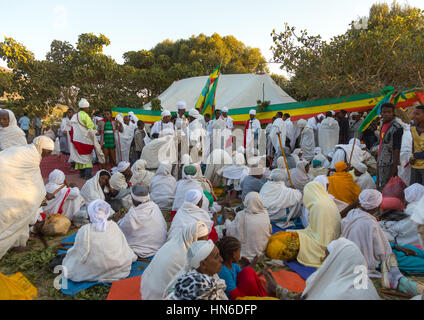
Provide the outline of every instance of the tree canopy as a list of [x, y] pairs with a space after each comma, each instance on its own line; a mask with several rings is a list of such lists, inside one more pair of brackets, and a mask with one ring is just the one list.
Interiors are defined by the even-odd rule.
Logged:
[[199, 35], [173, 42], [169, 40], [163, 41], [150, 50], [129, 51], [123, 54], [124, 64], [119, 64], [113, 59], [103, 53], [103, 47], [110, 45], [110, 40], [103, 34], [86, 33], [80, 35], [75, 46], [65, 41], [53, 40], [44, 60], [36, 60], [32, 52], [14, 39], [6, 37], [0, 44], [0, 58], [6, 61], [12, 73], [0, 71], [0, 97], [6, 92], [19, 98], [10, 101], [9, 107], [30, 114], [46, 115], [55, 105], [60, 104], [75, 107], [81, 97], [87, 98], [96, 111], [117, 106], [139, 108], [161, 93], [176, 80], [190, 77], [208, 75], [220, 64], [223, 73], [246, 73], [267, 72], [266, 61], [259, 49], [246, 46], [233, 36], [222, 37], [216, 33], [211, 36]]
[[286, 23], [282, 32], [272, 31], [271, 36], [274, 44], [271, 48], [274, 62], [282, 63], [282, 68], [291, 75], [290, 80], [283, 83], [283, 89], [296, 99], [302, 100], [333, 97], [366, 92], [376, 92], [389, 85], [402, 88], [418, 86], [424, 87], [424, 12], [420, 9], [408, 6], [401, 6], [394, 1], [391, 6], [387, 4], [374, 4], [370, 9], [368, 17], [360, 24], [352, 22], [349, 29], [343, 34], [334, 37], [327, 41], [322, 40], [321, 35], [311, 35], [305, 30], [298, 31]]

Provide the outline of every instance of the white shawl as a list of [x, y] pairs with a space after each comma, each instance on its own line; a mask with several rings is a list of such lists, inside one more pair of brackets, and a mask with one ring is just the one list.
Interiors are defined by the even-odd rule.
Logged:
[[96, 231], [91, 224], [87, 224], [80, 228], [76, 236], [74, 246], [68, 250], [62, 264], [67, 270], [67, 275], [69, 279], [76, 282], [87, 281], [97, 281], [109, 283], [122, 279], [128, 276], [130, 272], [132, 263], [137, 260], [136, 254], [132, 251], [127, 242], [124, 235], [116, 223], [112, 221], [108, 221], [106, 225], [106, 230], [103, 232]]
[[305, 168], [308, 163], [305, 161], [301, 161], [296, 164], [296, 168], [290, 170], [291, 177], [294, 187], [299, 190], [303, 192], [303, 190], [306, 184], [313, 180], [313, 176], [307, 173], [306, 172]]
[[18, 146], [24, 146], [28, 144], [26, 138], [25, 133], [21, 128], [17, 126], [17, 122], [14, 113], [7, 109], [3, 109], [8, 112], [9, 116], [9, 126], [4, 128], [0, 126], [0, 151], [11, 147]]
[[83, 198], [87, 206], [93, 201], [99, 199], [104, 200], [105, 198], [104, 192], [101, 187], [99, 183], [99, 179], [101, 171], [107, 171], [105, 170], [99, 170], [94, 177], [93, 177], [86, 182], [81, 189], [81, 195]]
[[327, 118], [323, 120], [318, 128], [318, 136], [319, 146], [324, 154], [326, 154], [338, 144], [340, 127], [339, 126], [338, 121], [331, 117], [327, 117]]
[[150, 196], [151, 200], [157, 204], [162, 210], [171, 210], [172, 206], [174, 200], [176, 188], [177, 183], [175, 178], [171, 174], [172, 166], [171, 164], [161, 163], [156, 173], [153, 177], [150, 184], [149, 189]]
[[8, 148], [0, 153], [0, 260], [9, 248], [16, 246], [24, 246], [29, 238], [29, 225], [37, 211], [46, 194], [44, 183], [40, 171], [41, 153], [34, 144], [30, 144], [24, 146]]
[[366, 276], [366, 284], [360, 282], [358, 285], [366, 285], [365, 289], [355, 288], [356, 279], [361, 275], [355, 271], [358, 266], [366, 266], [366, 262], [358, 247], [352, 242], [344, 238], [340, 238], [333, 241], [328, 247], [329, 254], [320, 268], [309, 277], [306, 282], [306, 287], [302, 295], [307, 300], [380, 300], [379, 296], [372, 281]]
[[355, 176], [354, 181], [361, 189], [361, 191], [368, 189], [376, 189], [376, 185], [373, 179], [369, 173], [367, 172], [365, 172], [365, 173], [358, 177]]
[[314, 130], [310, 125], [306, 125], [302, 131], [301, 133], [300, 148], [302, 149], [303, 153], [303, 158], [309, 161], [313, 159], [315, 154], [314, 152], [315, 148], [315, 143]]
[[367, 262], [369, 276], [377, 278], [381, 276], [379, 272], [375, 268], [391, 254], [392, 250], [386, 236], [380, 227], [376, 219], [370, 214], [358, 208], [350, 211], [348, 214], [342, 221], [342, 236], [354, 242], [359, 247]]
[[177, 152], [176, 143], [175, 139], [173, 135], [166, 135], [160, 138], [154, 139], [149, 143], [144, 146], [140, 159], [146, 160], [147, 164], [147, 168], [151, 169], [155, 169], [159, 167], [160, 163], [166, 161], [173, 163], [177, 160]]
[[205, 225], [201, 222], [196, 222], [184, 226], [180, 233], [164, 244], [156, 253], [153, 259], [144, 272], [141, 281], [140, 289], [142, 297], [142, 300], [161, 300], [163, 296], [163, 293], [168, 284], [178, 272], [182, 269], [186, 262], [186, 257], [187, 251], [193, 242], [197, 241], [199, 228], [200, 226]]
[[133, 174], [130, 180], [130, 182], [133, 186], [137, 184], [141, 184], [147, 186], [149, 186], [154, 175], [154, 173], [147, 170], [146, 171], [146, 166], [147, 164], [145, 160], [140, 159], [135, 162], [131, 168]]
[[[94, 134], [96, 131], [91, 129], [87, 129], [87, 128], [80, 124], [79, 120], [79, 112], [74, 114], [71, 120], [71, 124], [73, 131], [73, 141], [78, 142], [88, 145], [94, 146], [95, 144], [94, 140], [97, 140]], [[70, 143], [70, 159], [75, 162], [83, 164], [87, 164], [92, 162], [92, 154], [82, 155], [79, 154], [73, 143]]]
[[186, 192], [192, 189], [195, 189], [203, 193], [203, 189], [200, 182], [194, 179], [194, 176], [193, 179], [187, 180], [189, 179], [183, 179], [178, 181], [176, 187], [175, 196], [174, 201], [172, 207], [172, 211], [178, 211], [183, 204], [184, 202]]
[[154, 202], [148, 201], [136, 207], [132, 207], [129, 211], [118, 223], [127, 240], [128, 244], [131, 248], [139, 257], [146, 258], [154, 255], [166, 241], [167, 233], [167, 225], [160, 209]]
[[272, 144], [273, 146], [276, 151], [281, 150], [281, 149], [277, 132], [281, 132], [280, 136], [283, 147], [285, 146], [286, 134], [288, 134], [286, 128], [286, 124], [283, 120], [282, 118], [278, 118], [273, 122], [269, 136], [270, 140], [271, 138]]

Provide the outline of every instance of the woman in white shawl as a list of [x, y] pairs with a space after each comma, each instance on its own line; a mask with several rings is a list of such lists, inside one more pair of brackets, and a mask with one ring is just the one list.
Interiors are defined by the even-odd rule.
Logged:
[[297, 126], [301, 129], [301, 133], [300, 148], [302, 149], [304, 158], [309, 161], [313, 159], [314, 155], [315, 143], [314, 129], [308, 124], [306, 120], [302, 119], [301, 119], [297, 122]]
[[318, 160], [322, 162], [320, 163], [324, 163], [327, 158], [326, 158], [322, 152], [320, 147], [316, 147], [314, 150], [314, 156], [313, 160]]
[[175, 177], [171, 176], [172, 166], [169, 162], [161, 162], [159, 167], [152, 179], [149, 187], [151, 200], [157, 204], [161, 210], [171, 210], [172, 206], [174, 200], [176, 188], [177, 183]]
[[392, 251], [391, 247], [387, 238], [382, 230], [373, 214], [377, 212], [382, 201], [382, 194], [376, 190], [363, 190], [359, 196], [359, 201], [360, 207], [350, 211], [342, 221], [342, 236], [352, 241], [358, 246], [365, 258], [367, 263], [369, 276], [375, 278], [380, 278], [381, 274], [376, 269], [382, 261], [384, 261], [388, 258]]
[[206, 241], [202, 240], [194, 242], [188, 249], [186, 262], [184, 266], [175, 276], [170, 282], [164, 292], [163, 297], [167, 300], [228, 300], [225, 291], [226, 287], [225, 280], [219, 278], [218, 274], [221, 269], [223, 261], [218, 249], [211, 240]]
[[200, 182], [196, 180], [197, 170], [193, 165], [184, 165], [182, 172], [182, 179], [177, 182], [176, 190], [175, 195], [174, 201], [172, 207], [172, 211], [177, 211], [183, 205], [186, 193], [190, 190], [194, 189], [199, 191], [203, 194], [203, 189]]
[[32, 144], [8, 148], [0, 153], [0, 231], [0, 260], [11, 247], [25, 246], [29, 236], [29, 227], [30, 223], [38, 218], [39, 207], [46, 195], [46, 191], [40, 169], [40, 163], [43, 157], [48, 156], [52, 151], [54, 147], [54, 143], [50, 138], [43, 136], [39, 136], [33, 140]]
[[[231, 166], [224, 168], [223, 173], [223, 177], [227, 179], [227, 186], [231, 186], [234, 191], [233, 194], [241, 191], [241, 180], [249, 174], [249, 169], [246, 165], [246, 162], [244, 154], [239, 152], [235, 152], [233, 156], [233, 163]], [[230, 198], [229, 192], [227, 195], [227, 202]]]
[[300, 215], [302, 204], [302, 193], [298, 190], [287, 188], [284, 181], [284, 171], [278, 169], [274, 169], [271, 174], [271, 181], [266, 182], [260, 190], [260, 195], [265, 209], [268, 211], [271, 222], [275, 222], [279, 228], [286, 228], [295, 224], [291, 221]]
[[0, 151], [4, 150], [11, 147], [18, 146], [24, 146], [28, 144], [26, 138], [25, 133], [19, 126], [18, 128], [17, 122], [15, 116], [13, 112], [7, 109], [2, 109], [0, 112]]
[[298, 162], [295, 169], [291, 169], [290, 172], [291, 177], [294, 187], [299, 190], [303, 192], [303, 190], [306, 184], [313, 180], [313, 176], [308, 173], [309, 169], [309, 165], [307, 161], [301, 161], [299, 162]]
[[70, 280], [78, 282], [87, 281], [96, 281], [110, 283], [124, 278], [128, 276], [130, 272], [132, 263], [137, 260], [137, 256], [130, 248], [122, 231], [114, 221], [107, 221], [111, 213], [111, 208], [109, 204], [102, 200], [98, 199], [89, 204], [88, 208], [88, 212], [90, 219], [90, 223], [81, 227], [77, 233], [73, 247], [68, 250], [62, 264], [67, 269], [67, 276]]
[[233, 221], [227, 220], [225, 221], [226, 235], [235, 237], [241, 242], [242, 246], [241, 251], [241, 255], [251, 261], [257, 256], [264, 255], [272, 229], [268, 212], [264, 207], [259, 193], [255, 192], [249, 192], [244, 199], [244, 210], [237, 213]]
[[79, 188], [75, 187], [69, 186], [66, 180], [65, 175], [61, 170], [55, 169], [49, 175], [49, 181], [45, 187], [47, 192], [52, 194], [61, 188], [63, 188], [55, 194], [55, 198], [47, 201], [47, 205], [43, 207], [43, 211], [52, 214], [61, 214], [67, 217], [71, 221], [76, 213], [80, 210], [81, 206], [84, 204], [84, 200], [80, 194]]
[[191, 223], [191, 222], [202, 221], [205, 223], [208, 228], [209, 233], [211, 232], [214, 222], [207, 211], [207, 207], [208, 201], [206, 197], [203, 192], [196, 189], [191, 189], [186, 192], [183, 204], [177, 212], [173, 219], [169, 230], [167, 239], [168, 241], [177, 235], [184, 227], [184, 225]]
[[148, 187], [141, 185], [137, 185], [131, 188], [131, 194], [133, 205], [125, 216], [117, 222], [123, 232], [131, 249], [141, 258], [147, 258], [154, 255], [166, 241], [167, 235], [167, 224], [160, 209], [155, 203], [151, 201], [149, 196]]
[[199, 240], [207, 240], [209, 232], [204, 222], [199, 221], [185, 225], [183, 229], [174, 238], [167, 242], [159, 249], [150, 263], [145, 270], [141, 279], [140, 291], [141, 291], [142, 300], [161, 300], [165, 289], [174, 276], [185, 266], [187, 251], [191, 244]]
[[130, 182], [133, 186], [137, 184], [141, 184], [147, 186], [149, 186], [151, 182], [154, 175], [154, 173], [150, 171], [146, 170], [147, 162], [144, 160], [140, 159], [135, 162], [131, 167], [132, 175]]

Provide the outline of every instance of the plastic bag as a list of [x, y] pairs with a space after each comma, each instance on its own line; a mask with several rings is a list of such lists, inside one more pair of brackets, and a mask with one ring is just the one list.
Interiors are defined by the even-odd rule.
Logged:
[[382, 192], [383, 198], [395, 198], [400, 199], [401, 201], [405, 201], [404, 190], [407, 186], [399, 176], [397, 176], [390, 178], [390, 179], [384, 188]]
[[37, 288], [32, 285], [29, 281], [23, 274], [19, 272], [9, 277], [4, 275], [5, 274], [0, 273], [0, 300], [32, 300], [37, 297]]

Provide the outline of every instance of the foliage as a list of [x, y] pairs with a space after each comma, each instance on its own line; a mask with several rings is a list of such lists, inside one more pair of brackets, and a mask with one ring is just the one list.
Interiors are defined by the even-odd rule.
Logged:
[[257, 111], [260, 112], [264, 112], [269, 105], [270, 105], [270, 101], [267, 101], [257, 100]]
[[156, 111], [160, 111], [162, 110], [161, 101], [160, 99], [156, 98], [155, 98], [151, 100], [151, 110]]
[[368, 18], [368, 25], [364, 24], [359, 29], [357, 23], [352, 22], [349, 29], [343, 34], [334, 37], [327, 41], [322, 40], [321, 36], [309, 35], [306, 30], [297, 31], [295, 27], [291, 27], [286, 23], [283, 32], [272, 31], [271, 36], [274, 43], [272, 49], [274, 62], [282, 63], [282, 68], [291, 75], [290, 81], [282, 86], [288, 93], [298, 100], [333, 97], [366, 92], [376, 92], [389, 85], [400, 87], [424, 86], [423, 78], [424, 62], [424, 11], [408, 6], [402, 7], [394, 1], [391, 7], [387, 4], [375, 4], [371, 7]]

